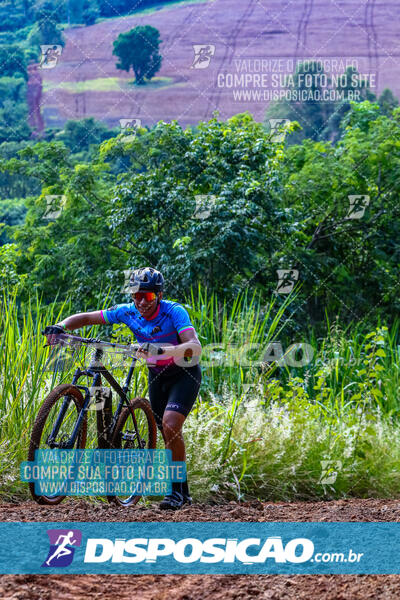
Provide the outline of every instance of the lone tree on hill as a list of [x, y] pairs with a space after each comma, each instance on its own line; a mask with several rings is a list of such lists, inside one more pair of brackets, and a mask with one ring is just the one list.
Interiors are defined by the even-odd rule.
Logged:
[[113, 54], [117, 56], [119, 60], [116, 65], [117, 68], [129, 72], [131, 67], [135, 74], [136, 84], [144, 84], [146, 79], [150, 80], [161, 67], [162, 58], [158, 51], [161, 42], [159, 30], [149, 25], [137, 26], [128, 32], [119, 34], [118, 38], [113, 43], [114, 48]]

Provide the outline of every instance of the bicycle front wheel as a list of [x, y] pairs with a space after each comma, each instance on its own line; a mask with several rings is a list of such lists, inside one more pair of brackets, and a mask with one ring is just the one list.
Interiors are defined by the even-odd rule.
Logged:
[[[150, 404], [145, 398], [136, 398], [130, 403], [131, 409], [125, 407], [120, 416], [111, 443], [111, 447], [117, 449], [130, 449], [139, 450], [156, 448], [157, 432], [157, 428]], [[140, 494], [134, 494], [123, 496], [107, 496], [109, 502], [112, 502], [124, 507], [135, 505], [141, 498]], [[136, 427], [131, 413], [133, 412], [136, 423]]]
[[[62, 384], [53, 389], [44, 401], [37, 415], [32, 431], [28, 455], [28, 461], [35, 461], [35, 449], [50, 449], [55, 448], [66, 449], [77, 421], [78, 416], [84, 404], [84, 400], [80, 390], [71, 384]], [[30, 481], [29, 488], [33, 499], [40, 504], [55, 505], [59, 503], [64, 499], [66, 495], [56, 495], [56, 493], [48, 495], [38, 495], [35, 491], [35, 483]], [[87, 432], [87, 419], [85, 415], [72, 448], [81, 449], [85, 448]]]

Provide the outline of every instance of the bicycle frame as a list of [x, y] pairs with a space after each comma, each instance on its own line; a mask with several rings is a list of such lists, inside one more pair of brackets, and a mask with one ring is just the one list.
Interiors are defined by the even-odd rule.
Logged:
[[[123, 406], [125, 403], [131, 413], [136, 435], [139, 441], [140, 437], [134, 412], [129, 402], [127, 395], [137, 359], [133, 357], [125, 382], [122, 388], [111, 374], [101, 362], [104, 352], [102, 348], [97, 348], [87, 369], [83, 370], [77, 368], [73, 376], [72, 385], [85, 391], [84, 405], [80, 411], [72, 433], [68, 440], [58, 446], [64, 449], [72, 449], [75, 443], [81, 427], [82, 422], [89, 408], [91, 397], [89, 386], [78, 385], [79, 378], [86, 375], [93, 378], [93, 387], [98, 387], [101, 380], [101, 374], [105, 378], [118, 395], [120, 399], [107, 433], [108, 440], [110, 440], [114, 431]], [[56, 447], [55, 440], [71, 399], [67, 396], [62, 405], [53, 428], [46, 441], [52, 447]]]

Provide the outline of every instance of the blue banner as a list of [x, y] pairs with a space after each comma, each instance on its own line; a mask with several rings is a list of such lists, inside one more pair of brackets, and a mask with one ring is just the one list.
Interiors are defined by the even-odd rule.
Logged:
[[186, 462], [173, 462], [171, 450], [98, 449], [92, 450], [83, 450], [37, 449], [35, 453], [35, 461], [25, 461], [20, 463], [20, 473], [21, 481], [34, 482], [36, 494], [50, 496], [97, 495], [141, 495], [162, 496], [171, 493], [172, 482], [186, 480]]
[[19, 523], [0, 523], [0, 574], [36, 574], [40, 573], [91, 574], [268, 574], [400, 574], [400, 523], [236, 523], [232, 522], [138, 523]]

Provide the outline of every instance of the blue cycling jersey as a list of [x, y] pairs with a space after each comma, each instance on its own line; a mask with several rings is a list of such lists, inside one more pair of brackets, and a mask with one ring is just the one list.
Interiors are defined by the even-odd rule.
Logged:
[[[161, 300], [154, 314], [149, 319], [141, 316], [134, 303], [135, 302], [117, 305], [107, 310], [100, 311], [105, 323], [112, 324], [123, 323], [129, 327], [134, 334], [139, 343], [151, 342], [156, 343], [166, 343], [174, 345], [178, 345], [180, 342], [178, 334], [189, 329], [194, 329], [188, 313], [184, 307], [176, 302], [165, 300]], [[159, 373], [174, 362], [174, 357], [163, 359], [150, 356], [147, 360], [148, 366], [154, 372]]]

